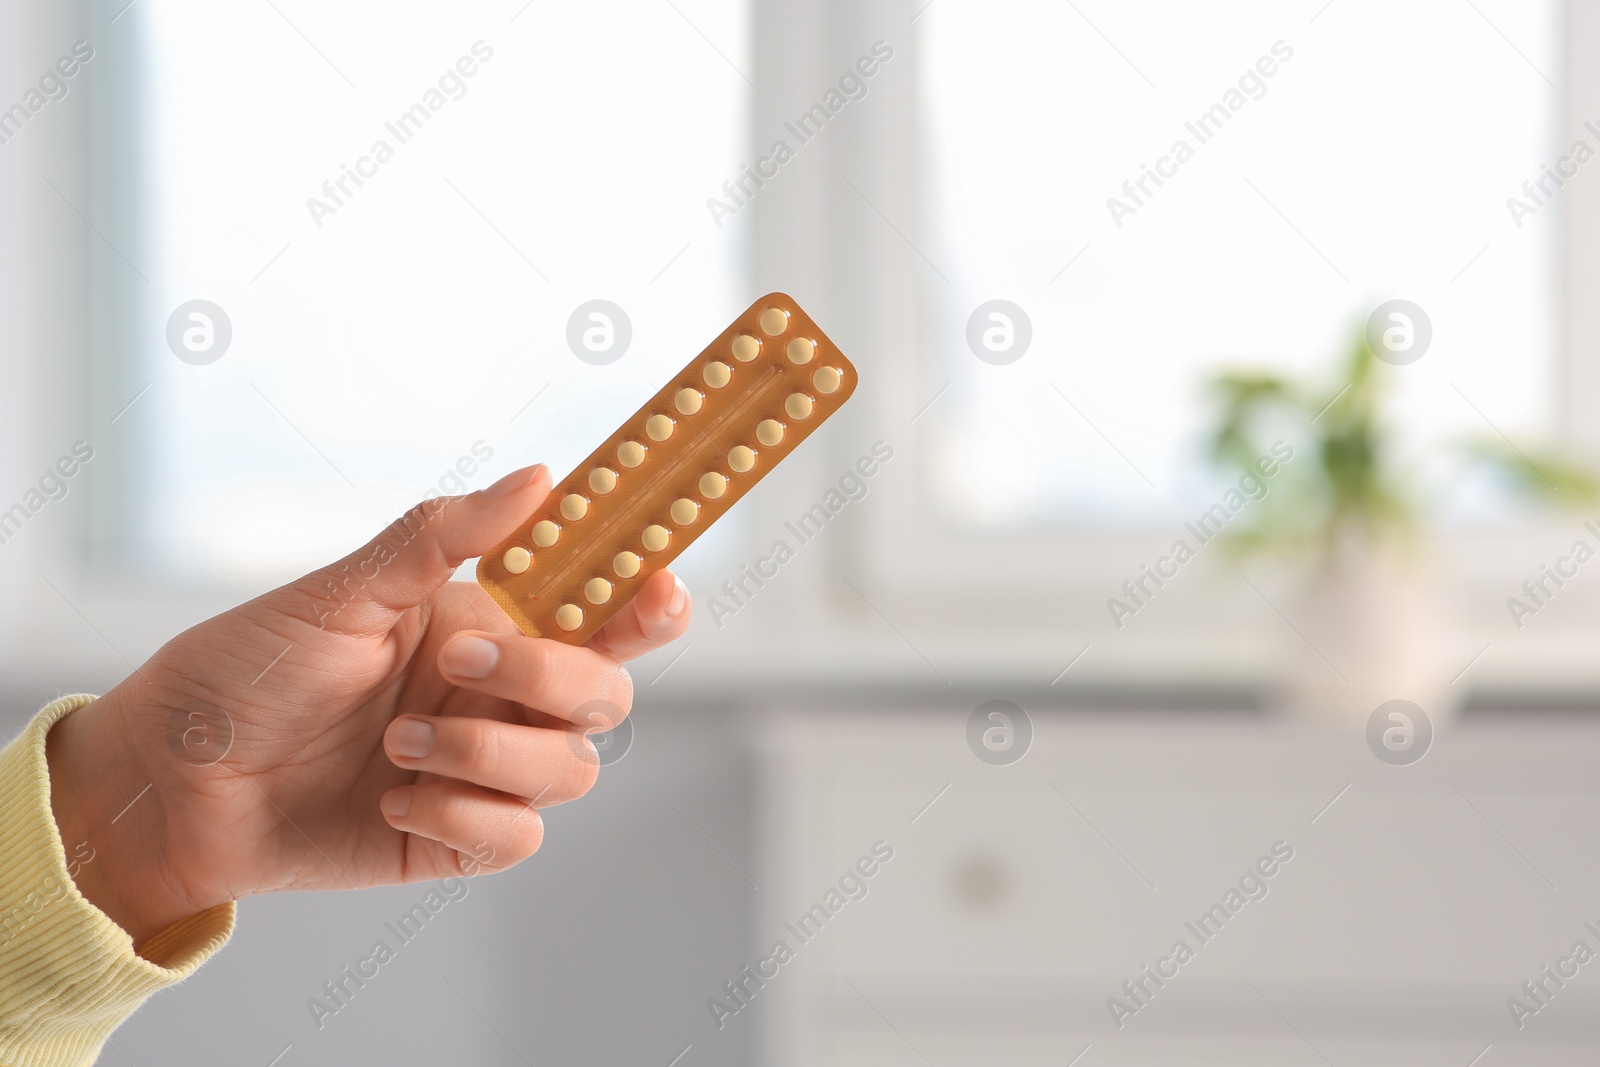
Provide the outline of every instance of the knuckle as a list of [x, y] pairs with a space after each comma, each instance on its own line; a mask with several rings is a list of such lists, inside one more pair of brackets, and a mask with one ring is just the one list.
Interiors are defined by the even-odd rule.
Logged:
[[386, 528], [383, 538], [391, 547], [406, 544], [427, 531], [440, 512], [440, 498], [420, 502], [409, 509]]
[[550, 751], [546, 765], [548, 778], [535, 799], [540, 806], [551, 806], [574, 800], [586, 794], [597, 781], [599, 768], [598, 754], [593, 744], [584, 734], [573, 731], [561, 731], [561, 736]]
[[489, 727], [487, 723], [475, 720], [465, 720], [460, 724], [456, 760], [465, 778], [477, 781], [492, 777], [500, 766], [502, 761], [500, 734]]
[[620, 667], [607, 668], [596, 678], [590, 679], [584, 687], [593, 695], [579, 703], [568, 719], [587, 733], [599, 733], [614, 729], [626, 719], [630, 711], [633, 697], [631, 677]]
[[517, 817], [497, 839], [498, 848], [483, 840], [475, 846], [470, 854], [458, 852], [458, 859], [464, 874], [473, 875], [495, 874], [510, 868], [535, 854], [541, 846], [544, 838], [544, 824], [537, 812], [530, 809]]
[[551, 647], [552, 642], [543, 641], [520, 642], [520, 648], [525, 677], [523, 681], [523, 702], [529, 706], [539, 708], [546, 704], [550, 695], [556, 688], [560, 673], [558, 651]]
[[496, 849], [485, 838], [475, 843], [469, 851], [457, 850], [458, 866], [462, 874], [469, 876], [494, 873], [508, 865], [498, 861]]
[[467, 790], [448, 787], [438, 799], [436, 820], [441, 828], [464, 825], [471, 822], [474, 814], [472, 801]]
[[629, 671], [619, 665], [615, 670], [613, 681], [614, 700], [621, 713], [620, 721], [630, 713], [634, 692], [633, 680]]
[[598, 756], [591, 743], [582, 738], [583, 743], [571, 751], [563, 777], [565, 788], [563, 793], [571, 799], [576, 799], [585, 795], [597, 782], [599, 770]]

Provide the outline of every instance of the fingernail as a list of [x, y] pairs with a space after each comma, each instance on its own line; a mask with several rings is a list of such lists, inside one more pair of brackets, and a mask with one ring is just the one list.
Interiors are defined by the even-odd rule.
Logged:
[[396, 755], [407, 758], [418, 759], [428, 756], [434, 746], [435, 730], [431, 723], [421, 719], [404, 718], [395, 722], [388, 730], [388, 744], [391, 751]]
[[536, 465], [513, 472], [503, 477], [484, 490], [485, 495], [491, 497], [501, 497], [513, 494], [527, 487], [547, 468], [543, 464]]
[[687, 606], [689, 598], [688, 590], [680, 578], [674, 575], [675, 590], [665, 609], [665, 614], [670, 617], [677, 617], [681, 615]]
[[470, 679], [483, 679], [491, 674], [499, 662], [500, 652], [498, 645], [488, 639], [471, 635], [460, 635], [448, 642], [442, 652], [443, 664], [447, 672], [458, 677]]
[[408, 813], [411, 802], [412, 790], [408, 788], [400, 788], [392, 791], [384, 795], [380, 802], [381, 811], [389, 817], [402, 818]]

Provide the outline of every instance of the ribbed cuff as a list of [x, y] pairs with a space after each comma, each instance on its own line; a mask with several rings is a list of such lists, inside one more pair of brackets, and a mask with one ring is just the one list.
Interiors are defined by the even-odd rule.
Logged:
[[92, 1063], [108, 1035], [154, 992], [190, 975], [228, 940], [234, 924], [234, 904], [223, 904], [179, 922], [149, 940], [142, 955], [135, 953], [131, 936], [79, 893], [67, 864], [84, 862], [92, 844], [63, 846], [52, 811], [45, 744], [48, 731], [57, 720], [97, 699], [87, 695], [64, 696], [43, 709], [20, 736], [0, 753], [0, 1063], [8, 1067], [64, 1067]]

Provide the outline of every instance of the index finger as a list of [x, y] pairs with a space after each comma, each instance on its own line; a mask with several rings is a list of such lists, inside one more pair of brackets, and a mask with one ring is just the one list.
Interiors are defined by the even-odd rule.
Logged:
[[586, 646], [620, 662], [635, 658], [671, 642], [682, 636], [689, 624], [692, 612], [690, 594], [681, 581], [668, 570], [652, 574], [632, 600], [620, 610], [588, 641]]

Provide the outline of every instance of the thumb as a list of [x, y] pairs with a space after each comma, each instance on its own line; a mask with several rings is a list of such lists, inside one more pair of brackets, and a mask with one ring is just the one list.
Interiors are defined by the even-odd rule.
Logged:
[[514, 471], [483, 490], [462, 496], [433, 498], [418, 504], [360, 549], [303, 579], [317, 603], [314, 619], [320, 627], [346, 632], [360, 632], [387, 625], [392, 615], [421, 604], [448, 581], [460, 564], [494, 547], [531, 515], [552, 488], [548, 467], [540, 464]]

